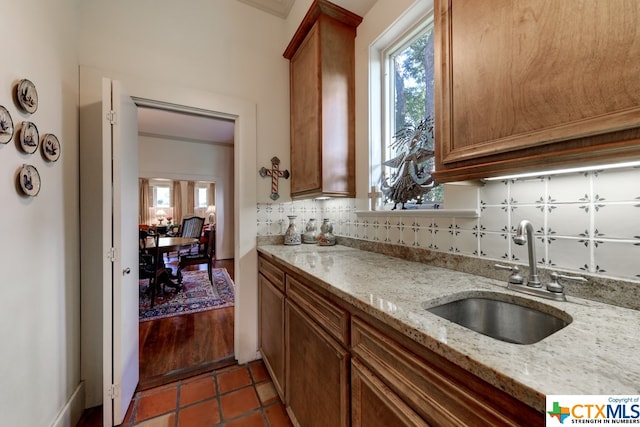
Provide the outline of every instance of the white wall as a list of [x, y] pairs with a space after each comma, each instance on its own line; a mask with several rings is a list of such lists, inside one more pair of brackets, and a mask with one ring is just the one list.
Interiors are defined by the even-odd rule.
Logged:
[[[271, 157], [277, 156], [282, 160], [281, 169], [289, 169], [289, 102], [288, 61], [281, 56], [288, 42], [284, 36], [285, 21], [235, 0], [194, 0], [179, 2], [166, 0], [142, 1], [115, 0], [106, 2], [94, 1], [80, 1], [81, 31], [79, 56], [81, 64], [100, 69], [111, 70], [172, 85], [240, 98], [256, 103], [257, 112], [257, 166], [269, 166]], [[256, 182], [258, 197], [265, 201], [270, 200], [270, 180], [260, 178], [257, 167], [253, 170], [241, 171]], [[281, 194], [290, 194], [290, 189], [288, 180], [282, 180]]]
[[[0, 250], [1, 293], [0, 309], [0, 425], [23, 426], [75, 425], [75, 417], [82, 408], [82, 392], [74, 394], [80, 387], [79, 255], [78, 170], [78, 75], [76, 49], [78, 12], [75, 0], [21, 0], [2, 2], [3, 23], [0, 27], [0, 38], [3, 42], [0, 72], [0, 104], [9, 110], [17, 126], [24, 120], [34, 121], [41, 135], [54, 132], [61, 142], [61, 156], [56, 163], [47, 163], [39, 150], [31, 155], [23, 154], [13, 141], [0, 146], [0, 222], [4, 225]], [[39, 98], [38, 110], [31, 115], [20, 112], [12, 99], [15, 85], [21, 78], [29, 78], [37, 87]], [[40, 173], [42, 184], [40, 194], [32, 199], [21, 196], [15, 185], [17, 170], [24, 162], [34, 165]]]
[[138, 140], [139, 156], [139, 176], [149, 178], [166, 178], [178, 180], [211, 181], [216, 182], [216, 208], [217, 240], [216, 255], [218, 259], [230, 259], [234, 257], [233, 218], [234, 208], [233, 203], [234, 197], [233, 176], [233, 146], [229, 145], [188, 142], [172, 139], [141, 135]]

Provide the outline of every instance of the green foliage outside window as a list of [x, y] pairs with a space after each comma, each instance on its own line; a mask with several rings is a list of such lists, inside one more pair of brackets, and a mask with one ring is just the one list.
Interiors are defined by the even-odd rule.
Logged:
[[433, 128], [434, 108], [434, 67], [433, 46], [434, 40], [433, 25], [429, 24], [418, 36], [389, 55], [389, 59], [393, 78], [391, 83], [394, 108], [391, 126], [394, 142], [388, 144], [382, 182], [382, 188], [387, 200], [402, 204], [419, 205], [426, 201], [441, 202], [443, 196], [441, 187], [437, 186], [429, 174], [434, 168], [433, 152], [434, 148]]

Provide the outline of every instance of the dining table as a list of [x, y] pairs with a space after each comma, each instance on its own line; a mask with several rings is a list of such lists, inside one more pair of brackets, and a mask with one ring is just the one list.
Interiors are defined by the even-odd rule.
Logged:
[[[196, 238], [186, 237], [161, 237], [158, 238], [158, 245], [159, 259], [163, 259], [165, 254], [171, 252], [178, 252], [182, 249], [190, 249], [200, 244], [200, 240]], [[146, 248], [151, 249], [155, 249], [155, 239], [152, 237], [146, 237]], [[172, 278], [176, 277], [171, 268], [168, 269]]]
[[[192, 247], [199, 244], [199, 239], [195, 238], [179, 237], [162, 237], [162, 236], [158, 238], [158, 251], [162, 254], [174, 251], [178, 251], [183, 248]], [[147, 237], [146, 241], [147, 245], [146, 247], [150, 249], [155, 248], [155, 240], [151, 237]]]

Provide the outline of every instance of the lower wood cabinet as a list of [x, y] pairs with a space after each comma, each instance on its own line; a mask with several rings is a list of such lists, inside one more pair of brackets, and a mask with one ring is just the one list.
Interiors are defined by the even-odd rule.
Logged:
[[414, 426], [531, 426], [544, 425], [544, 415], [501, 390], [461, 368], [378, 320], [336, 297], [311, 280], [304, 278], [261, 255], [259, 259], [259, 320], [260, 348], [268, 370], [294, 424], [303, 427], [346, 427], [351, 425], [359, 427]]
[[391, 426], [398, 427], [423, 427], [428, 425], [419, 415], [408, 406], [374, 374], [356, 359], [352, 359], [351, 370], [351, 379], [352, 395], [351, 399], [352, 427], [387, 427]]
[[275, 387], [280, 396], [284, 397], [285, 365], [285, 347], [284, 343], [285, 333], [285, 295], [262, 274], [259, 274], [258, 278], [259, 300], [259, 344], [264, 363], [270, 373]]
[[[352, 317], [352, 352], [355, 358], [359, 359], [408, 406], [412, 408], [424, 420], [431, 425], [455, 427], [462, 426], [535, 426], [544, 425], [543, 415], [504, 392], [480, 379], [425, 348], [419, 349], [415, 345], [416, 353], [398, 342], [404, 338], [393, 339], [394, 332], [384, 333], [358, 317]], [[362, 411], [375, 409], [367, 408]]]
[[349, 372], [349, 353], [298, 306], [287, 300], [285, 321], [286, 337], [286, 403], [289, 414], [295, 425], [306, 427], [346, 427], [350, 425]]

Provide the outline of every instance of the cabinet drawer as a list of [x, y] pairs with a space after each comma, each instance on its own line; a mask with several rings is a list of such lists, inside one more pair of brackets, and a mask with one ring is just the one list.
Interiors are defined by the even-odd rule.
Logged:
[[392, 339], [355, 316], [352, 321], [352, 353], [367, 366], [408, 405], [430, 424], [441, 426], [482, 425], [501, 426], [506, 425], [531, 426], [544, 424], [543, 415], [496, 388], [433, 354], [433, 363], [415, 354]]
[[352, 410], [352, 427], [385, 427], [389, 426], [400, 427], [430, 427], [392, 391], [385, 385], [368, 369], [356, 359], [352, 359], [351, 370], [351, 376], [352, 398], [351, 402]]
[[277, 266], [262, 256], [259, 256], [258, 261], [258, 268], [260, 273], [264, 275], [268, 280], [282, 292], [284, 292], [284, 272]]
[[302, 283], [288, 275], [286, 279], [287, 289], [286, 293], [289, 298], [299, 306], [315, 321], [337, 340], [344, 345], [347, 345], [349, 336], [349, 316], [348, 312], [332, 303]]

